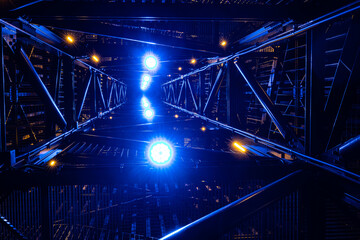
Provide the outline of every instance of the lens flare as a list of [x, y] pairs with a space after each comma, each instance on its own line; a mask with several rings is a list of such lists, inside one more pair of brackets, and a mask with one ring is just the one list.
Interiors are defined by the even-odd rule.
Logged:
[[144, 112], [144, 117], [148, 120], [150, 120], [154, 117], [155, 113], [153, 109], [146, 109]]
[[150, 75], [148, 74], [143, 74], [141, 80], [140, 89], [143, 91], [147, 90], [149, 87], [152, 79]]
[[164, 141], [156, 141], [151, 144], [149, 148], [148, 153], [149, 159], [152, 164], [156, 166], [165, 166], [171, 163], [173, 156], [173, 150], [171, 146], [168, 142]]
[[141, 104], [142, 108], [146, 109], [150, 107], [150, 103], [148, 99], [146, 97], [142, 97], [141, 100]]
[[154, 70], [156, 69], [158, 65], [158, 61], [156, 57], [153, 55], [149, 55], [145, 57], [144, 64], [146, 68], [150, 70]]

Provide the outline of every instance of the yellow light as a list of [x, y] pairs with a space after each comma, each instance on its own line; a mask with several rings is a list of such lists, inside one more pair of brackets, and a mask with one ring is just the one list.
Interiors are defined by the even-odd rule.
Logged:
[[196, 64], [196, 59], [192, 58], [194, 59], [191, 59], [190, 63], [194, 65]]
[[71, 36], [70, 35], [66, 36], [66, 38], [67, 42], [72, 43], [74, 43], [74, 38]]
[[220, 44], [223, 48], [224, 47], [227, 45], [227, 41], [223, 40], [222, 40]]
[[98, 63], [100, 60], [98, 56], [94, 55], [91, 56], [93, 57], [91, 57], [94, 62]]
[[178, 70], [181, 71], [182, 69], [182, 67], [178, 67]]
[[113, 117], [111, 116], [109, 117], [110, 121]]
[[237, 142], [235, 142], [233, 143], [234, 147], [235, 147], [242, 152], [246, 152], [246, 149]]
[[205, 132], [206, 131], [206, 127], [202, 126], [204, 127], [201, 127], [201, 131]]
[[95, 128], [92, 128], [92, 131], [95, 131]]
[[56, 161], [55, 160], [51, 160], [49, 163], [50, 166], [52, 167], [56, 166]]
[[177, 118], [180, 116], [177, 114], [175, 114], [174, 117]]

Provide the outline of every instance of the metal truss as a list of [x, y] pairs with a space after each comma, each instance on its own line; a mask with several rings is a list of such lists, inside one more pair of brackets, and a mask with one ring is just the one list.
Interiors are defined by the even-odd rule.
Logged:
[[95, 119], [100, 118], [122, 105], [126, 100], [127, 85], [91, 65], [85, 60], [71, 55], [49, 43], [49, 39], [39, 38], [36, 29], [31, 29], [30, 25], [21, 24], [16, 26], [0, 19], [0, 56], [1, 62], [0, 67], [1, 127], [1, 152], [6, 159], [2, 164], [13, 165], [22, 160], [26, 163], [31, 163], [32, 156], [36, 155], [42, 150], [50, 147], [66, 137], [83, 128], [90, 126]]
[[[209, 60], [209, 64], [163, 84], [162, 89], [164, 102], [175, 108], [278, 150], [340, 174], [350, 175], [358, 182], [360, 177], [334, 165], [323, 162], [319, 158], [342, 159], [346, 156], [339, 156], [338, 151], [346, 140], [354, 138], [351, 142], [355, 145], [359, 131], [350, 131], [345, 127], [346, 117], [346, 109], [350, 109], [352, 104], [351, 98], [354, 94], [357, 86], [356, 81], [360, 75], [356, 72], [359, 67], [358, 59], [359, 53], [359, 34], [356, 27], [359, 23], [358, 10], [360, 6], [357, 2], [325, 15], [291, 30], [281, 33], [274, 37], [225, 57]], [[335, 38], [340, 43], [339, 49], [333, 42]], [[337, 52], [337, 57], [327, 55]], [[326, 141], [327, 146], [319, 144]], [[345, 131], [347, 138], [342, 138]], [[342, 167], [348, 167], [343, 162]]]

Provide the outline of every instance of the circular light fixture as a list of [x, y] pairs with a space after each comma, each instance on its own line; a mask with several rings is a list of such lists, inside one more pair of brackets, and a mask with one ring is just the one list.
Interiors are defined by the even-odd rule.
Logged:
[[144, 63], [146, 68], [150, 70], [155, 70], [158, 64], [158, 61], [156, 57], [152, 55], [149, 55], [145, 57]]
[[144, 117], [149, 120], [151, 120], [154, 116], [155, 115], [154, 110], [150, 109], [146, 109], [144, 112]]
[[194, 57], [193, 59], [191, 59], [190, 63], [194, 65], [195, 65], [197, 61], [196, 60]]
[[152, 79], [150, 75], [148, 74], [143, 74], [141, 80], [141, 82], [140, 87], [142, 91], [144, 91], [148, 89], [150, 85]]
[[224, 47], [227, 45], [227, 41], [226, 40], [222, 40], [220, 43], [221, 46]]
[[72, 42], [73, 44], [75, 40], [74, 39], [71, 35], [67, 35], [66, 38], [66, 40], [67, 42], [72, 44]]
[[244, 147], [239, 143], [235, 141], [234, 143], [233, 141], [233, 146], [234, 146], [236, 150], [244, 153], [246, 152], [246, 148]]
[[146, 97], [142, 97], [141, 100], [141, 106], [145, 109], [149, 108], [150, 107], [150, 103], [148, 99]]
[[178, 71], [181, 71], [182, 69], [182, 67], [178, 67]]
[[206, 127], [204, 126], [202, 126], [201, 129], [201, 131], [205, 132], [206, 131]]
[[92, 55], [91, 59], [96, 63], [99, 63], [100, 62], [100, 58], [96, 55]]
[[156, 141], [151, 144], [148, 151], [148, 156], [151, 163], [156, 166], [165, 166], [171, 163], [173, 156], [173, 150], [170, 144], [165, 141]]
[[57, 164], [58, 163], [54, 160], [51, 160], [49, 163], [50, 168], [51, 167], [55, 167]]

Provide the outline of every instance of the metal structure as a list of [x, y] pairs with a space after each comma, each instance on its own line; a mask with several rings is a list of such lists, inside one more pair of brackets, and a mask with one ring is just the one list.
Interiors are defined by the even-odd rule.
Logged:
[[[359, 130], [348, 132], [347, 127], [349, 109], [358, 103], [350, 101], [356, 94], [359, 64], [358, 60], [359, 48], [357, 44], [359, 37], [358, 28], [359, 20], [356, 13], [360, 7], [356, 4], [351, 4], [307, 23], [276, 34], [271, 38], [225, 57], [215, 58], [207, 65], [162, 84], [164, 102], [170, 106], [256, 141], [284, 152], [311, 162], [312, 156], [324, 159], [333, 165], [334, 161], [343, 163], [343, 168], [347, 168], [348, 160], [339, 161], [345, 156], [337, 154], [343, 143], [351, 138], [357, 138]], [[358, 164], [357, 159], [349, 159], [354, 165]]]
[[[0, 239], [114, 239], [118, 240], [195, 239], [231, 240], [236, 239], [360, 239], [360, 161], [358, 148], [360, 144], [360, 1], [294, 0], [233, 0], [225, 1], [189, 0], [137, 1], [99, 0], [71, 1], [53, 0], [28, 2], [23, 0], [0, 3]], [[166, 142], [173, 158], [169, 165], [155, 165], [152, 160], [152, 147], [155, 142]], [[156, 56], [158, 67], [149, 71], [143, 64], [148, 55]], [[140, 92], [140, 78], [146, 74], [151, 75], [151, 88]], [[146, 118], [146, 110], [151, 110], [152, 118]]]
[[104, 116], [122, 105], [126, 100], [126, 84], [112, 77], [93, 66], [87, 61], [73, 56], [51, 44], [51, 38], [47, 36], [48, 32], [41, 31], [23, 20], [10, 23], [0, 19], [1, 29], [1, 76], [2, 88], [1, 132], [1, 151], [4, 157], [1, 163], [11, 167], [17, 164], [32, 164], [41, 150], [50, 148], [60, 140], [77, 131], [91, 126], [93, 121]]

